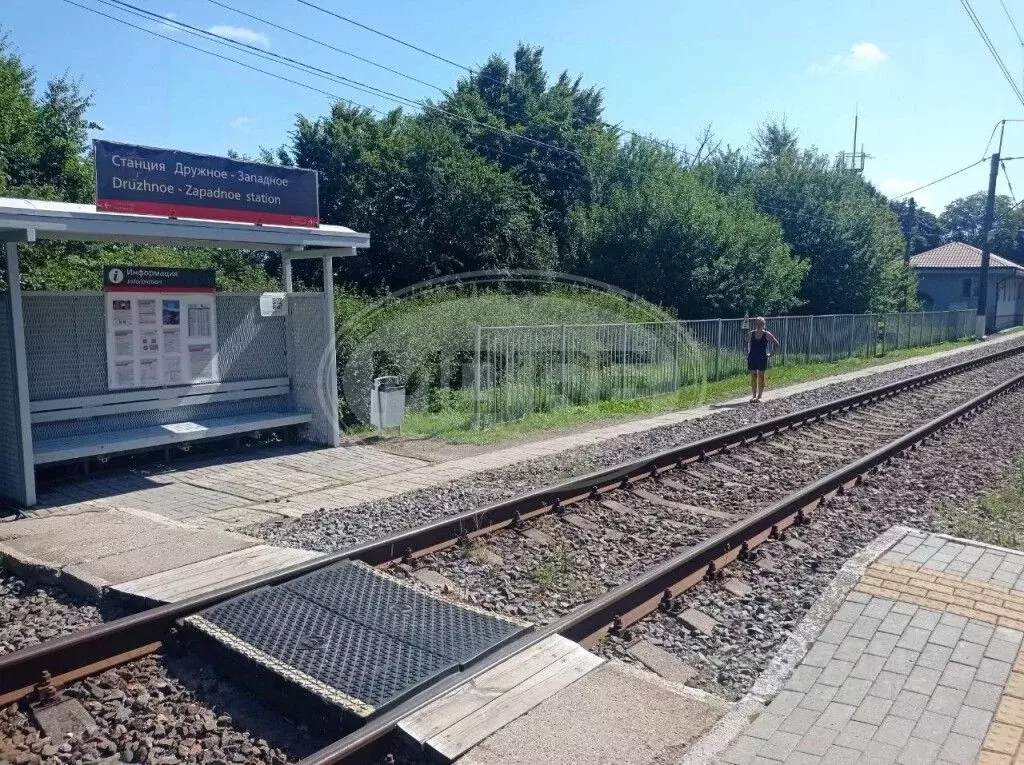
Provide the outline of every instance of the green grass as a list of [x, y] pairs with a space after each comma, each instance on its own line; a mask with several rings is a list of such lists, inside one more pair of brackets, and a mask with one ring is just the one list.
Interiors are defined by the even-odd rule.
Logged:
[[1001, 488], [984, 494], [977, 502], [964, 507], [941, 505], [936, 509], [935, 524], [937, 530], [954, 536], [967, 538], [991, 544], [1018, 549], [1024, 548], [1024, 460], [1018, 459], [1011, 468], [1007, 481]]
[[[673, 393], [642, 398], [610, 400], [538, 413], [532, 413], [517, 421], [497, 424], [487, 429], [474, 429], [471, 416], [464, 410], [450, 410], [434, 413], [409, 411], [405, 414], [404, 433], [437, 437], [453, 443], [484, 444], [497, 442], [542, 431], [570, 427], [629, 416], [664, 413], [723, 401], [749, 393], [749, 377], [745, 373], [702, 385], [689, 385]], [[846, 359], [835, 362], [787, 365], [771, 369], [766, 377], [770, 389], [818, 379], [894, 361], [925, 355], [966, 345], [970, 339], [924, 347], [890, 352], [883, 357]]]

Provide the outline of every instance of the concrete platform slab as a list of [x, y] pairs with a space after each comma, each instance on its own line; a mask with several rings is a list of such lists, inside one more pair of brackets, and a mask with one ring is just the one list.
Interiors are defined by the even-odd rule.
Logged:
[[595, 763], [614, 763], [618, 765], [668, 765], [677, 763], [692, 740], [713, 726], [728, 711], [728, 703], [707, 694], [666, 681], [648, 672], [612, 660], [604, 664], [538, 706], [529, 714], [510, 723], [460, 759], [460, 765], [534, 765], [538, 763], [558, 763], [562, 765], [591, 765]]
[[55, 573], [66, 572], [94, 582], [98, 586], [123, 582], [255, 545], [259, 540], [230, 532], [209, 530], [200, 535], [181, 524], [161, 523], [129, 513], [110, 510], [80, 515], [55, 515], [0, 524], [0, 554], [17, 559], [23, 556], [46, 565]]

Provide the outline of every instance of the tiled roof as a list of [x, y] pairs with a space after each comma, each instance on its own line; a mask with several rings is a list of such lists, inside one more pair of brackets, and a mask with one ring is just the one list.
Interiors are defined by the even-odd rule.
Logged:
[[[952, 242], [910, 257], [910, 265], [915, 268], [936, 268], [951, 269], [962, 268], [967, 269], [971, 268], [976, 269], [980, 267], [982, 251], [978, 248], [961, 242]], [[1012, 268], [1024, 271], [1022, 267], [992, 252], [990, 256], [990, 267], [999, 268]]]

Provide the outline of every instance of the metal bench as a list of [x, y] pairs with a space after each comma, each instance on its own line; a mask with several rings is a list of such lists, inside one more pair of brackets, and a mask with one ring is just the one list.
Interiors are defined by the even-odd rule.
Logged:
[[[311, 415], [281, 407], [275, 410], [224, 416], [201, 417], [191, 420], [123, 428], [116, 426], [102, 432], [56, 437], [36, 438], [33, 443], [34, 464], [42, 465], [149, 450], [188, 442], [234, 436], [260, 431], [285, 428], [310, 423]], [[36, 424], [83, 420], [138, 412], [168, 410], [181, 407], [258, 398], [282, 397], [290, 395], [290, 380], [286, 377], [240, 382], [200, 384], [180, 387], [149, 389], [72, 398], [35, 401], [30, 404], [31, 424]]]

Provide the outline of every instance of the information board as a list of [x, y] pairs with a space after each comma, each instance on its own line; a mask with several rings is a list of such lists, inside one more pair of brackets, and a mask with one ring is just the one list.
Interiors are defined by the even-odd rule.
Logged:
[[190, 285], [214, 282], [212, 272], [177, 269], [158, 269], [115, 266], [105, 270], [108, 388], [115, 390], [213, 382], [218, 381], [216, 317], [215, 296], [210, 288]]
[[181, 218], [190, 218], [309, 227], [319, 226], [318, 193], [318, 177], [316, 171], [250, 162], [193, 153], [95, 140], [96, 208], [100, 211], [147, 214]]

